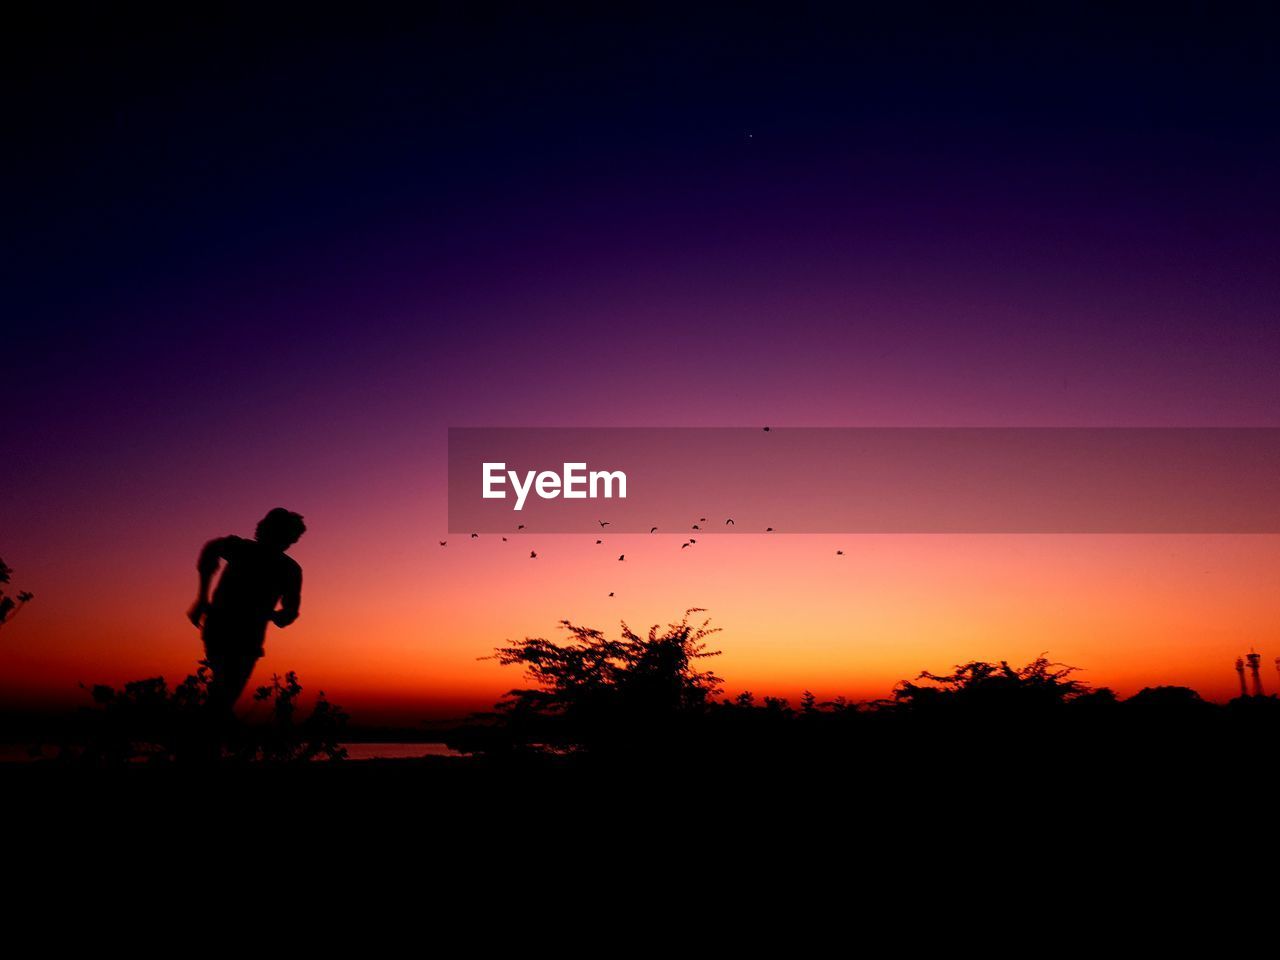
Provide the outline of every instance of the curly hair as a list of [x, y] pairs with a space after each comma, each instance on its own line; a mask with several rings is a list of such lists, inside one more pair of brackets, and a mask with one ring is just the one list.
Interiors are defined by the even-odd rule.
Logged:
[[269, 511], [258, 524], [255, 533], [256, 538], [261, 541], [287, 547], [297, 542], [306, 530], [302, 515], [278, 506]]

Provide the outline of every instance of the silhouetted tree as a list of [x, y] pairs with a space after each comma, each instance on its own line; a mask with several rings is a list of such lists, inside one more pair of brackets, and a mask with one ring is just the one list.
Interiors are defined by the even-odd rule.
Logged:
[[1005, 660], [997, 664], [975, 661], [956, 666], [951, 674], [940, 675], [924, 671], [915, 680], [926, 680], [927, 684], [910, 681], [901, 681], [893, 692], [893, 703], [899, 708], [915, 711], [946, 709], [963, 710], [967, 713], [1001, 711], [1012, 713], [1061, 706], [1088, 692], [1089, 686], [1071, 677], [1079, 668], [1052, 662], [1042, 655], [1021, 668], [1013, 668]]
[[6, 564], [0, 558], [0, 626], [10, 622], [22, 607], [34, 598], [34, 594], [28, 591], [20, 591], [15, 594], [8, 594], [2, 587], [11, 584], [13, 569]]
[[691, 624], [689, 616], [703, 611], [691, 607], [680, 621], [669, 624], [664, 631], [657, 624], [641, 636], [622, 623], [620, 638], [610, 639], [602, 631], [562, 621], [561, 626], [571, 636], [567, 643], [532, 637], [497, 649], [493, 656], [503, 665], [521, 665], [538, 687], [512, 690], [498, 708], [509, 728], [562, 742], [599, 744], [610, 740], [655, 734], [676, 719], [701, 712], [719, 690], [720, 678], [711, 672], [696, 668], [699, 661], [720, 654], [706, 648], [705, 638], [719, 631], [708, 620]]
[[1183, 686], [1157, 686], [1144, 688], [1125, 702], [1131, 706], [1180, 709], [1189, 708], [1198, 708], [1206, 703], [1196, 690]]
[[1096, 720], [1106, 717], [1113, 717], [1115, 712], [1120, 708], [1121, 702], [1113, 690], [1108, 687], [1099, 687], [1085, 690], [1070, 698], [1068, 702], [1074, 715]]
[[766, 696], [763, 700], [763, 709], [769, 713], [782, 716], [791, 716], [793, 712], [787, 699], [778, 697]]

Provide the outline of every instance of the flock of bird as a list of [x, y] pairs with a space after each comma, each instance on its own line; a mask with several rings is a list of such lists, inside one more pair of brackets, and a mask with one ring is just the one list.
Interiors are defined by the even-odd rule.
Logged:
[[[701, 524], [707, 523], [708, 517], [702, 517], [690, 527], [692, 531], [702, 531]], [[681, 544], [681, 550], [685, 549], [697, 543], [697, 539], [691, 537]], [[610, 521], [604, 520], [597, 520], [598, 525], [602, 529], [611, 525]], [[736, 526], [735, 520], [727, 517], [724, 522], [724, 526]], [[530, 550], [529, 559], [538, 559], [537, 550]], [[650, 528], [650, 534], [656, 534], [659, 529], [656, 525]], [[625, 553], [618, 556], [618, 562], [625, 562], [626, 557]], [[440, 547], [447, 547], [448, 540], [439, 540]], [[765, 528], [765, 533], [771, 533], [775, 530], [771, 525]], [[479, 539], [479, 534], [474, 532], [470, 534], [470, 539]], [[525, 524], [519, 524], [516, 528], [517, 532], [525, 529]], [[839, 549], [835, 551], [837, 556], [844, 556], [844, 551]], [[604, 543], [603, 539], [595, 539], [596, 546]], [[767, 433], [772, 431], [769, 426], [764, 426], [763, 431]], [[508, 542], [508, 537], [501, 537], [502, 542]], [[614, 592], [609, 592], [608, 597], [615, 597]]]
[[[691, 526], [691, 530], [698, 531], [702, 529], [700, 524], [707, 522], [707, 517], [701, 517], [699, 521]], [[681, 544], [682, 549], [698, 543], [696, 538], [692, 538]], [[727, 526], [736, 526], [735, 520], [727, 517], [723, 523]], [[610, 521], [598, 520], [599, 527], [603, 528], [611, 525]], [[448, 543], [447, 539], [438, 541], [440, 547], [446, 547]], [[659, 528], [655, 526], [650, 529], [650, 534], [658, 533]], [[474, 532], [470, 534], [470, 539], [478, 539], [480, 535]], [[525, 529], [525, 524], [519, 524], [516, 529], [520, 531]], [[530, 558], [537, 559], [536, 551], [531, 551]], [[770, 525], [764, 532], [774, 532], [774, 528]], [[604, 544], [603, 539], [598, 539], [594, 542], [598, 545]], [[508, 537], [502, 535], [501, 542], [508, 542]], [[625, 554], [618, 556], [619, 561], [625, 561]], [[843, 554], [842, 550], [836, 552]]]

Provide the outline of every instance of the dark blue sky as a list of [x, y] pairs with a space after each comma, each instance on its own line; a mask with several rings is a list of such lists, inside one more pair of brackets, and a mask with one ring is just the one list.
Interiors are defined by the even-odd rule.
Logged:
[[543, 15], [450, 12], [351, 17], [243, 10], [195, 18], [185, 14], [61, 13], [16, 35], [22, 47], [12, 69], [19, 115], [8, 137], [19, 174], [8, 218], [17, 229], [26, 306], [132, 294], [164, 273], [175, 284], [311, 245], [345, 256], [344, 237], [355, 247], [428, 213], [453, 247], [485, 243], [531, 211], [590, 219], [592, 205], [652, 192], [678, 216], [693, 199], [774, 209], [778, 180], [805, 179], [810, 196], [838, 204], [864, 192], [848, 171], [866, 171], [886, 194], [947, 195], [952, 203], [1029, 200], [1057, 193], [1105, 218], [1107, 203], [1169, 204], [1214, 230], [1263, 227], [1275, 214], [1277, 71], [1275, 29], [1262, 17], [1206, 5], [1198, 15], [1158, 7], [1117, 15], [1111, 5], [1034, 15], [1006, 10], [980, 18], [967, 11], [918, 5], [895, 19], [790, 5], [694, 12]]
[[[17, 27], [20, 54], [9, 66], [18, 111], [11, 125], [8, 277], [11, 402], [24, 417], [44, 417], [80, 393], [139, 397], [200, 357], [232, 382], [256, 382], [263, 368], [239, 358], [244, 342], [287, 343], [296, 368], [321, 372], [362, 343], [469, 352], [500, 330], [522, 337], [521, 309], [498, 310], [486, 324], [436, 324], [427, 339], [392, 318], [425, 295], [457, 301], [551, 287], [624, 295], [628, 280], [713, 300], [726, 284], [747, 294], [839, 282], [850, 261], [892, 285], [911, 273], [952, 279], [989, 273], [1044, 286], [1047, 303], [1099, 273], [1125, 274], [1154, 290], [1164, 277], [1199, 279], [1209, 310], [1225, 295], [1254, 308], [1274, 292], [1279, 157], [1277, 34], [1259, 7], [1191, 12], [1103, 5], [1035, 13], [920, 5], [885, 15], [792, 5], [534, 14], [449, 5], [431, 12], [342, 15], [243, 7], [197, 17], [184, 13], [61, 12]], [[1240, 327], [1243, 356], [1257, 356], [1259, 313], [1234, 302], [1217, 322]], [[1119, 342], [1150, 340], [1154, 305], [1139, 304]], [[708, 309], [704, 342], [715, 343], [739, 321]], [[988, 345], [1004, 337], [997, 322], [972, 324], [973, 341]], [[565, 317], [559, 332], [572, 337], [594, 320]], [[1202, 323], [1161, 313], [1166, 327]], [[323, 375], [292, 386], [323, 391]]]

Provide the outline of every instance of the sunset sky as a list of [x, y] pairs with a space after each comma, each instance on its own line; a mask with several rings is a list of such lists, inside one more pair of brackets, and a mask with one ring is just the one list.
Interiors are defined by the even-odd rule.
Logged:
[[1104, 9], [1057, 19], [978, 21], [925, 11], [902, 23], [745, 8], [729, 14], [389, 18], [382, 22], [239, 18], [142, 24], [101, 12], [30, 25], [9, 77], [12, 253], [4, 257], [4, 453], [0, 474], [0, 554], [36, 599], [0, 631], [0, 706], [56, 709], [83, 699], [77, 683], [185, 675], [200, 655], [199, 635], [182, 616], [196, 593], [195, 555], [207, 538], [251, 530], [270, 506], [303, 513], [310, 530], [292, 552], [305, 569], [301, 619], [271, 633], [255, 679], [290, 668], [367, 723], [455, 717], [488, 706], [520, 677], [482, 658], [506, 638], [553, 634], [561, 618], [609, 629], [669, 622], [691, 606], [709, 608], [728, 693], [884, 697], [898, 678], [976, 658], [1025, 661], [1044, 651], [1125, 695], [1151, 684], [1187, 684], [1218, 700], [1235, 693], [1234, 658], [1256, 645], [1268, 667], [1280, 653], [1280, 536], [825, 535], [707, 537], [691, 552], [674, 535], [611, 537], [605, 555], [589, 536], [446, 537], [446, 429], [460, 426], [1280, 426], [1280, 129], [1276, 33], [1245, 21], [1110, 20]]

